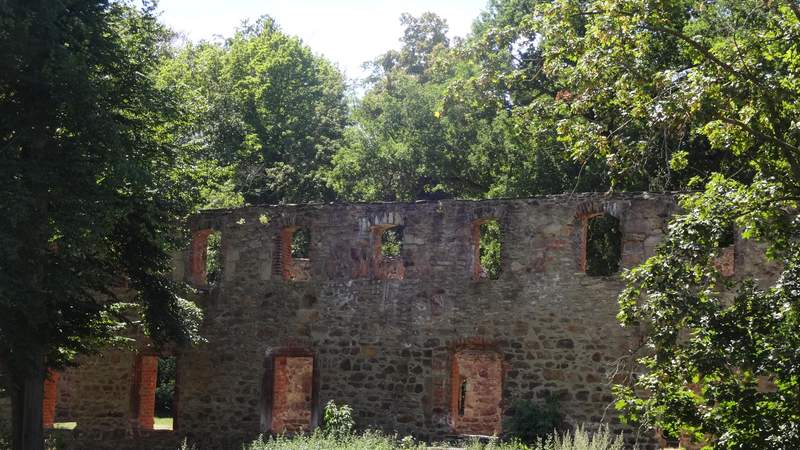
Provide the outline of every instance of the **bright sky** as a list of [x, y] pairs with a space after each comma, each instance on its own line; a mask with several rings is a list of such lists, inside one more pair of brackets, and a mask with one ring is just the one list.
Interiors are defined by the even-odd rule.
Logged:
[[399, 17], [405, 11], [417, 16], [426, 11], [434, 12], [447, 20], [451, 37], [464, 36], [469, 32], [473, 21], [486, 6], [488, 0], [238, 0], [160, 0], [161, 20], [175, 30], [184, 33], [190, 40], [213, 39], [215, 35], [229, 37], [244, 19], [254, 20], [264, 14], [274, 17], [283, 30], [289, 34], [298, 36], [317, 53], [324, 55], [338, 65], [349, 78], [362, 76], [361, 63], [372, 59], [390, 49], [400, 47], [399, 39], [402, 33]]

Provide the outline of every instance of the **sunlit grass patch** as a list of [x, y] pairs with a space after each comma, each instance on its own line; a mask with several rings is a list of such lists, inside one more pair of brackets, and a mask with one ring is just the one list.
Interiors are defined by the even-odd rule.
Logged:
[[154, 417], [154, 430], [173, 430], [173, 417]]

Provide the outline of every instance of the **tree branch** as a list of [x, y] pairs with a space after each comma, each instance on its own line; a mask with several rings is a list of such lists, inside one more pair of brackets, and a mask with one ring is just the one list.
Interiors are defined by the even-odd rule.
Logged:
[[738, 71], [733, 67], [718, 58], [707, 48], [696, 41], [672, 28], [665, 27], [643, 23], [642, 27], [651, 31], [661, 32], [667, 34], [683, 41], [701, 54], [706, 58], [730, 74], [739, 77], [743, 78], [758, 85], [760, 82], [757, 78], [744, 74]]
[[790, 8], [799, 21], [800, 21], [800, 4], [796, 3], [795, 0], [788, 0], [788, 4]]
[[787, 150], [793, 152], [800, 153], [800, 148], [792, 145], [776, 137], [766, 134], [751, 127], [745, 123], [739, 120], [727, 117], [718, 117], [718, 119], [726, 123], [737, 126], [757, 137], [774, 144], [784, 150]]

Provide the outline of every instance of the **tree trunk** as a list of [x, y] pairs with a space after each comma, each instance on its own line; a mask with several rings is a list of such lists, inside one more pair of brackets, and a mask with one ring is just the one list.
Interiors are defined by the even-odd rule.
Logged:
[[24, 375], [15, 374], [11, 381], [12, 421], [13, 434], [12, 439], [12, 450], [43, 450], [44, 446], [43, 419], [43, 401], [44, 381], [46, 370], [43, 356], [36, 359], [31, 371]]

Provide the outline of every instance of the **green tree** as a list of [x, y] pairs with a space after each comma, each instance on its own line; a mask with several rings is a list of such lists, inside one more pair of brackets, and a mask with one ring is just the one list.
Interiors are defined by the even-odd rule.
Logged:
[[450, 42], [447, 36], [448, 28], [446, 20], [431, 12], [426, 12], [417, 17], [405, 13], [401, 15], [400, 22], [405, 27], [404, 34], [401, 40], [403, 46], [398, 58], [398, 66], [403, 68], [407, 73], [423, 77], [432, 64], [431, 59], [439, 49], [449, 47]]
[[410, 200], [435, 196], [451, 196], [451, 185], [462, 164], [453, 158], [454, 154], [445, 138], [446, 130], [436, 113], [444, 88], [437, 75], [434, 62], [449, 49], [446, 21], [432, 13], [424, 13], [419, 17], [403, 14], [400, 21], [406, 28], [402, 39], [403, 45], [399, 52], [393, 49], [366, 65], [373, 70], [367, 81], [367, 91], [352, 113], [354, 124], [346, 129], [341, 147], [333, 159], [333, 166], [327, 175], [329, 185], [334, 189], [339, 197], [349, 200]]
[[422, 84], [412, 75], [393, 69], [380, 84], [366, 93], [353, 114], [356, 124], [346, 129], [342, 147], [333, 158], [333, 168], [328, 174], [329, 183], [341, 198], [349, 200], [411, 200], [439, 195], [448, 195], [461, 162], [455, 160], [445, 139], [445, 129], [435, 115], [436, 104], [441, 96], [442, 86], [435, 84]]
[[323, 174], [340, 139], [347, 119], [344, 82], [339, 71], [325, 59], [316, 55], [297, 38], [284, 34], [273, 19], [265, 16], [253, 24], [246, 24], [223, 43], [189, 43], [178, 50], [175, 56], [163, 66], [159, 78], [161, 85], [175, 90], [188, 114], [180, 121], [184, 157], [182, 163], [193, 176], [189, 186], [203, 191], [199, 193], [201, 206], [228, 206], [245, 202], [256, 203], [300, 202], [332, 199], [333, 194], [326, 185]]
[[561, 92], [555, 80], [543, 71], [543, 57], [538, 43], [541, 32], [531, 20], [537, 1], [490, 1], [488, 8], [474, 24], [472, 34], [457, 48], [454, 75], [448, 82], [447, 91], [442, 107], [443, 113], [453, 124], [451, 136], [458, 138], [455, 147], [469, 152], [470, 178], [481, 181], [487, 197], [513, 197], [577, 191], [596, 191], [609, 189], [609, 180], [603, 162], [593, 159], [572, 157], [557, 132], [562, 108], [560, 100]]
[[42, 409], [43, 383], [47, 368], [59, 368], [71, 362], [77, 353], [90, 352], [113, 341], [130, 310], [109, 289], [115, 279], [127, 277], [136, 295], [127, 304], [142, 313], [145, 329], [156, 344], [171, 340], [181, 344], [195, 341], [200, 310], [176, 295], [180, 288], [170, 280], [171, 263], [170, 252], [179, 245], [180, 220], [187, 210], [171, 181], [174, 154], [168, 117], [175, 112], [166, 93], [156, 88], [152, 78], [169, 34], [158, 24], [149, 2], [141, 10], [125, 2], [95, 1], [6, 1], [0, 3], [0, 146], [0, 288], [0, 368], [12, 400], [13, 442], [14, 450], [42, 450]]
[[[666, 240], [651, 260], [624, 275], [629, 285], [620, 298], [622, 324], [640, 327], [644, 342], [638, 360], [647, 371], [619, 389], [619, 405], [630, 419], [661, 429], [673, 436], [684, 433], [719, 448], [744, 449], [800, 448], [800, 321], [798, 221], [797, 214], [800, 191], [800, 109], [796, 100], [800, 93], [800, 5], [795, 1], [666, 1], [662, 2], [561, 0], [538, 5], [530, 20], [540, 26], [545, 72], [569, 91], [558, 136], [575, 154], [606, 161], [613, 181], [619, 185], [627, 179], [654, 179], [649, 185], [702, 187], [702, 192], [681, 196], [682, 212], [670, 223]], [[777, 280], [752, 280], [745, 276], [724, 278], [713, 264], [733, 225], [742, 238], [762, 241], [781, 272]], [[759, 389], [759, 380], [771, 379], [775, 389]]]
[[[451, 44], [446, 37], [446, 21], [427, 13], [417, 18], [405, 15], [400, 21], [406, 26], [401, 50], [388, 52], [371, 63], [372, 74], [368, 79], [367, 92], [353, 113], [354, 125], [346, 130], [342, 147], [335, 157], [333, 167], [328, 177], [331, 185], [342, 198], [353, 200], [409, 200], [426, 198], [459, 197], [473, 198], [525, 196], [568, 191], [605, 190], [609, 185], [604, 164], [594, 159], [575, 160], [565, 152], [565, 144], [557, 139], [558, 109], [555, 84], [542, 73], [542, 56], [532, 46], [536, 33], [512, 21], [511, 6], [497, 3], [476, 22], [472, 37]], [[529, 36], [530, 42], [523, 45], [522, 35]]]

